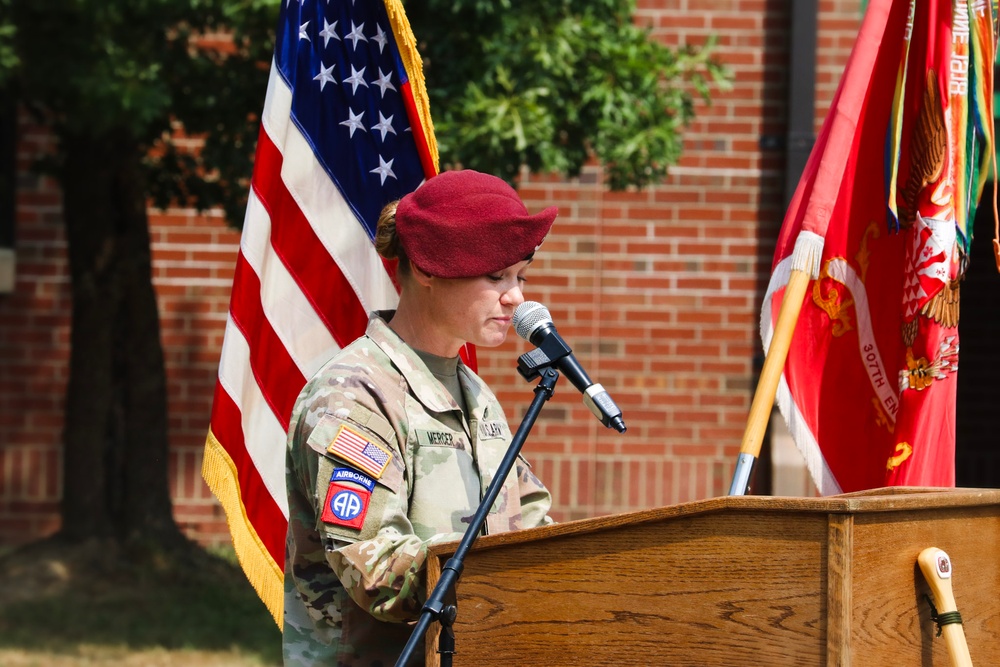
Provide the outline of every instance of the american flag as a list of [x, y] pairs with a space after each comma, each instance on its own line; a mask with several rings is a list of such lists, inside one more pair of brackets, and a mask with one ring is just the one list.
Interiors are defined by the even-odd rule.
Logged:
[[415, 42], [398, 0], [287, 0], [281, 7], [241, 243], [237, 260], [202, 474], [225, 509], [238, 557], [247, 576], [280, 625], [287, 507], [284, 484], [285, 440], [294, 400], [308, 378], [342, 347], [364, 332], [369, 310], [393, 307], [398, 297], [389, 271], [371, 244], [381, 207], [415, 189], [425, 178], [435, 175], [437, 158]]
[[346, 426], [342, 425], [337, 435], [328, 448], [329, 453], [335, 454], [359, 467], [377, 478], [381, 476], [393, 455], [381, 447], [365, 438]]

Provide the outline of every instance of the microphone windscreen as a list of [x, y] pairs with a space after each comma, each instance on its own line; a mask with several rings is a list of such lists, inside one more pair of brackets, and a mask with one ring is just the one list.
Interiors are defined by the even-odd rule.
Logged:
[[551, 315], [547, 308], [543, 305], [537, 302], [531, 301], [525, 301], [516, 308], [513, 317], [513, 323], [516, 332], [521, 338], [530, 342], [530, 335], [540, 326], [552, 323]]

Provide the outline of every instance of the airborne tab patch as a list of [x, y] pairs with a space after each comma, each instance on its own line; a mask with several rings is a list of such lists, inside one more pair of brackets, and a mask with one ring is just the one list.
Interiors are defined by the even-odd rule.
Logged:
[[372, 478], [360, 472], [350, 468], [335, 468], [331, 477], [331, 482], [352, 482], [365, 487], [370, 492], [374, 490], [375, 482]]
[[347, 426], [342, 424], [333, 440], [327, 448], [327, 452], [344, 460], [354, 465], [377, 479], [381, 478], [392, 458], [392, 454], [389, 450]]

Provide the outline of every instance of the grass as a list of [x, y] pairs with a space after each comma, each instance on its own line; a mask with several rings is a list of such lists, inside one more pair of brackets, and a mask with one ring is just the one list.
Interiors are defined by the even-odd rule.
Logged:
[[93, 545], [83, 553], [55, 553], [50, 547], [47, 552], [0, 556], [0, 664], [26, 667], [32, 665], [60, 667], [115, 665], [119, 667], [146, 666], [264, 666], [281, 664], [281, 638], [276, 624], [239, 569], [231, 550], [199, 556], [196, 562], [147, 564], [140, 567], [101, 555], [101, 545]]

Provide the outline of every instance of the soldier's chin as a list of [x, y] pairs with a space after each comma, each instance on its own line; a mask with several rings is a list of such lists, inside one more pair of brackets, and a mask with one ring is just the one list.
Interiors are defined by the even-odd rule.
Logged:
[[507, 337], [508, 330], [505, 330], [501, 332], [493, 332], [488, 335], [484, 336], [480, 342], [476, 343], [477, 347], [485, 347], [490, 348], [497, 347], [504, 343]]

